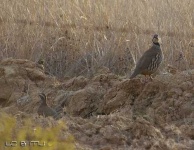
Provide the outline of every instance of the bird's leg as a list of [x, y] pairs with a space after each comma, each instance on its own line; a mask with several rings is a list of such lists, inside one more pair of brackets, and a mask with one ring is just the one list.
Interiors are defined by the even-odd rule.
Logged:
[[151, 81], [153, 81], [153, 77], [150, 75], [147, 76], [146, 74], [144, 80], [141, 80], [142, 83], [147, 83]]

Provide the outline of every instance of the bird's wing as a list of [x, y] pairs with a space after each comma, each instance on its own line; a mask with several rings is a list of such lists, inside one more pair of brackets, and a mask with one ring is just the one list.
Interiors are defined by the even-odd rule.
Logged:
[[149, 65], [154, 57], [155, 57], [158, 52], [157, 51], [153, 49], [153, 47], [150, 48], [150, 49], [145, 52], [139, 60], [137, 64], [137, 69], [142, 71], [147, 68], [148, 68]]

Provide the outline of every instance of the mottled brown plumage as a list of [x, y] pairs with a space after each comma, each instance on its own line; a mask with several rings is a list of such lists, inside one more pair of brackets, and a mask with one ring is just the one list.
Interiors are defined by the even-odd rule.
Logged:
[[49, 117], [50, 116], [56, 119], [59, 119], [59, 116], [57, 112], [53, 109], [47, 105], [47, 98], [45, 94], [44, 93], [40, 93], [39, 95], [40, 97], [42, 102], [38, 109], [38, 114], [44, 116], [45, 117]]
[[160, 47], [160, 41], [158, 35], [156, 35], [158, 34], [154, 35], [152, 40], [153, 44], [153, 46], [145, 52], [139, 60], [136, 65], [136, 67], [133, 73], [130, 78], [131, 79], [135, 77], [139, 74], [147, 75], [151, 76], [152, 74], [156, 72], [163, 59], [163, 55], [162, 51]]

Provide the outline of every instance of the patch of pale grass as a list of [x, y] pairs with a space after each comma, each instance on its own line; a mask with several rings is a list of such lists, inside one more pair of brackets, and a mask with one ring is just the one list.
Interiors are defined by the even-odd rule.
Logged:
[[[18, 150], [23, 149], [28, 150], [32, 149], [37, 150], [41, 148], [43, 150], [56, 150], [58, 149], [71, 150], [75, 149], [74, 142], [74, 137], [71, 135], [66, 133], [66, 127], [63, 121], [60, 121], [56, 123], [53, 119], [45, 118], [36, 118], [36, 120], [31, 119], [29, 118], [24, 118], [20, 117], [16, 119], [16, 117], [0, 112], [0, 121], [1, 119], [0, 126], [0, 150], [9, 149], [10, 146], [16, 150]], [[35, 142], [33, 141], [38, 141], [39, 143]]]

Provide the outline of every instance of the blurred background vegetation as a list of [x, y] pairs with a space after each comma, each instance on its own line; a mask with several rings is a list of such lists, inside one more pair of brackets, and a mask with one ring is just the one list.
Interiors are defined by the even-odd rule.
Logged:
[[[112, 72], [121, 75], [125, 75], [131, 70], [134, 65], [131, 56], [136, 60], [141, 56], [142, 52], [148, 49], [151, 42], [152, 35], [157, 33], [161, 36], [163, 43], [162, 47], [164, 52], [165, 57], [164, 66], [173, 65], [182, 70], [189, 69], [194, 67], [194, 45], [193, 41], [194, 9], [194, 0], [140, 0], [100, 0], [96, 1], [90, 0], [49, 0], [45, 1], [33, 0], [3, 0], [0, 4], [0, 55], [1, 59], [10, 57], [17, 58], [23, 58], [38, 62], [40, 58], [45, 60], [45, 67], [50, 73], [59, 77], [70, 76], [86, 75], [97, 72], [100, 67], [107, 67]], [[184, 57], [184, 63], [175, 61], [182, 53]]]
[[[29, 117], [32, 119], [26, 118], [28, 117], [23, 118], [10, 115], [0, 112], [0, 147], [1, 150], [10, 150], [8, 149], [17, 150], [22, 150], [20, 149], [29, 150], [39, 150], [40, 148], [43, 150], [61, 150], [59, 149], [67, 150], [71, 150], [75, 149], [74, 143], [74, 139], [72, 135], [66, 133], [66, 127], [63, 121], [56, 122], [50, 118], [43, 118], [43, 117], [38, 119], [34, 117]], [[31, 141], [39, 141], [41, 145], [45, 142], [45, 146], [40, 146], [39, 146], [36, 144], [29, 145], [30, 140]], [[12, 141], [17, 141], [17, 145], [13, 143], [14, 147], [9, 147], [5, 146], [5, 143], [10, 144], [11, 142]], [[22, 147], [21, 148], [20, 144], [21, 141], [25, 141], [27, 143], [26, 146]]]

